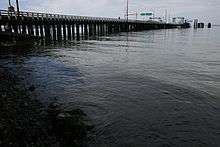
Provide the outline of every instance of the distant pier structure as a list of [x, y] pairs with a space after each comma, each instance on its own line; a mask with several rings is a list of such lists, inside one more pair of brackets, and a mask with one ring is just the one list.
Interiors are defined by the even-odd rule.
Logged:
[[212, 24], [210, 23], [208, 23], [208, 28], [211, 28], [212, 26]]
[[198, 23], [198, 28], [204, 28], [205, 26], [205, 24], [203, 23]]
[[198, 28], [198, 19], [194, 19], [194, 28]]
[[91, 36], [104, 35], [121, 32], [136, 31], [159, 29], [185, 28], [189, 28], [190, 24], [186, 23], [178, 24], [167, 23], [163, 23], [152, 21], [131, 20], [123, 19], [110, 18], [94, 17], [80, 16], [64, 15], [43, 13], [27, 12], [10, 12], [6, 10], [0, 10], [0, 36], [4, 36], [25, 37], [23, 36], [29, 37], [33, 37], [46, 38], [54, 40], [78, 40], [90, 37]]
[[[194, 27], [195, 29], [200, 28], [205, 28], [205, 23], [201, 22], [200, 23], [198, 19], [194, 19]], [[210, 28], [212, 27], [212, 24], [210, 23], [208, 23], [207, 27]]]

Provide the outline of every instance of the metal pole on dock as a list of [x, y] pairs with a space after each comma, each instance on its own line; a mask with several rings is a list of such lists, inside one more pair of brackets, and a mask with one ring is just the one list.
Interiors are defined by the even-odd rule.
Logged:
[[9, 6], [11, 6], [11, 0], [9, 0]]
[[17, 12], [18, 17], [19, 15], [19, 11], [20, 13], [19, 6], [19, 0], [16, 0]]
[[127, 26], [125, 27], [127, 27], [127, 31], [129, 31], [129, 23], [128, 25], [129, 17], [129, 13], [128, 15], [129, 11], [129, 1], [127, 0], [127, 5], [126, 12], [127, 20], [126, 18], [127, 22]]
[[127, 20], [128, 22], [128, 18], [129, 14], [128, 15], [129, 11], [129, 4], [128, 0], [127, 1], [126, 14]]

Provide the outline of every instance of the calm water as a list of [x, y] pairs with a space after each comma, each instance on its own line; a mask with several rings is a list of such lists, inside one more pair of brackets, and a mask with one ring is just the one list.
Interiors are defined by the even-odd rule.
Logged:
[[91, 135], [90, 144], [121, 146], [211, 146], [220, 146], [220, 41], [220, 28], [217, 27], [212, 29], [200, 29], [196, 30], [190, 29], [159, 30], [117, 34], [110, 36], [76, 42], [51, 43], [43, 46], [36, 43], [34, 47], [26, 45], [13, 47], [9, 50], [1, 49], [0, 65], [8, 68], [26, 81], [27, 85], [36, 85], [35, 96], [46, 105], [55, 101], [64, 104], [67, 109], [77, 107], [83, 109], [91, 120], [95, 127]]

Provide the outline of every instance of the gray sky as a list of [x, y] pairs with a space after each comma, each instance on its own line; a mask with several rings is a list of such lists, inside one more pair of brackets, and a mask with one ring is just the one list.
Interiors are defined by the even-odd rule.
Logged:
[[[93, 16], [114, 17], [123, 17], [126, 9], [126, 0], [20, 0], [20, 6], [22, 10], [36, 11], [53, 13], [57, 13], [79, 15]], [[130, 6], [129, 5], [130, 12], [145, 12], [151, 11], [156, 13], [156, 15], [161, 17], [165, 15], [165, 10], [167, 10], [171, 17], [176, 16], [183, 16], [192, 19], [197, 18], [201, 21], [208, 22], [212, 22], [220, 25], [220, 0], [129, 0]], [[4, 9], [7, 8], [8, 0], [0, 0], [0, 9]], [[10, 1], [16, 1], [12, 0]]]

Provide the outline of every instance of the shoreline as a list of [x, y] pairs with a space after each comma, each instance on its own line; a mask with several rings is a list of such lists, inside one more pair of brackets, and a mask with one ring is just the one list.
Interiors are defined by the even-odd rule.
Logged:
[[43, 104], [34, 98], [31, 93], [35, 90], [34, 86], [27, 88], [24, 87], [21, 80], [17, 79], [17, 77], [2, 67], [0, 67], [0, 89], [1, 93], [0, 110], [0, 146], [53, 146], [61, 147], [64, 146], [80, 146], [86, 143], [88, 131], [94, 127], [86, 121], [86, 114], [82, 111], [78, 109], [74, 110], [66, 111], [62, 108], [62, 105], [54, 103], [50, 104], [48, 108], [44, 108]]

